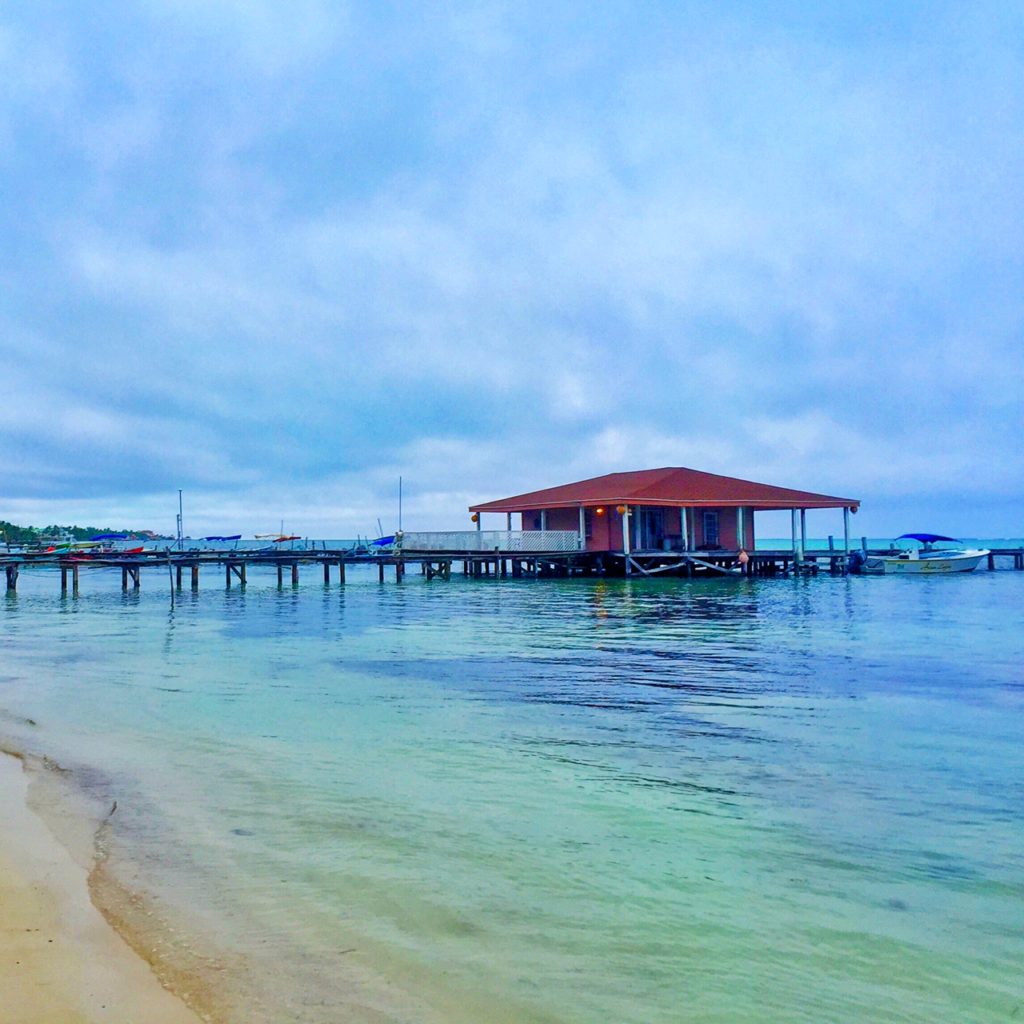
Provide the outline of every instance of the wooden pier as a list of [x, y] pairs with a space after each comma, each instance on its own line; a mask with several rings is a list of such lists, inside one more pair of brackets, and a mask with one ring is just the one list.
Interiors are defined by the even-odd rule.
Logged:
[[[615, 576], [695, 578], [738, 575], [738, 551], [634, 551], [629, 554], [579, 551], [526, 552], [495, 549], [488, 551], [442, 550], [427, 551], [401, 550], [373, 555], [313, 547], [275, 552], [236, 550], [149, 551], [126, 556], [113, 552], [77, 555], [64, 553], [0, 552], [8, 592], [16, 591], [21, 571], [57, 569], [61, 593], [79, 595], [83, 570], [119, 569], [123, 592], [140, 590], [143, 574], [162, 573], [173, 593], [183, 589], [187, 572], [188, 586], [194, 591], [199, 590], [201, 578], [221, 578], [225, 588], [246, 588], [252, 568], [275, 570], [278, 587], [299, 587], [302, 571], [315, 570], [325, 585], [346, 583], [346, 569], [351, 566], [376, 566], [380, 584], [392, 573], [396, 582], [401, 582], [411, 567], [428, 580], [450, 581], [453, 572], [475, 578], [530, 578]], [[763, 577], [847, 573], [847, 558], [841, 549], [809, 549], [801, 557], [790, 549], [750, 551], [744, 575]], [[1024, 571], [1024, 548], [993, 549], [987, 557], [987, 569], [1008, 568]], [[889, 549], [870, 550], [869, 555], [895, 554]]]

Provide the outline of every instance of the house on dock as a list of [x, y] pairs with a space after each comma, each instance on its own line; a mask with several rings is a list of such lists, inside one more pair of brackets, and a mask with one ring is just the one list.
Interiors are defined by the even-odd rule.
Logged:
[[[394, 552], [397, 557], [433, 557], [449, 566], [453, 559], [463, 559], [466, 570], [504, 573], [509, 562], [513, 576], [525, 572], [563, 574], [673, 573], [687, 576], [697, 571], [729, 572], [741, 549], [746, 549], [750, 572], [769, 574], [817, 567], [816, 556], [806, 560], [806, 510], [834, 508], [843, 512], [843, 549], [828, 552], [830, 569], [844, 572], [849, 545], [849, 516], [859, 508], [860, 500], [776, 486], [678, 467], [611, 474], [469, 506], [476, 529], [467, 531], [396, 533]], [[793, 540], [792, 551], [754, 553], [756, 512], [791, 511]], [[484, 517], [501, 515], [505, 522], [491, 523], [484, 529]]]
[[625, 556], [662, 553], [715, 552], [753, 550], [755, 543], [755, 513], [762, 511], [792, 511], [794, 546], [802, 551], [806, 544], [806, 509], [843, 509], [845, 549], [849, 547], [849, 514], [859, 509], [860, 500], [782, 487], [678, 467], [669, 467], [611, 474], [470, 506], [477, 528], [482, 529], [484, 515], [504, 514], [506, 531], [513, 530], [513, 516], [518, 516], [521, 531], [540, 533], [552, 531], [576, 533], [576, 550]]

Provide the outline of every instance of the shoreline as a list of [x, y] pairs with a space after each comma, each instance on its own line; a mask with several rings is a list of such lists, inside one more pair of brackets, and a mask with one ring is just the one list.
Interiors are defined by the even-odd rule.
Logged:
[[23, 756], [5, 749], [0, 752], [0, 817], [6, 826], [0, 833], [0, 901], [4, 907], [4, 919], [0, 934], [0, 991], [4, 992], [6, 1019], [15, 1024], [40, 1024], [59, 1019], [63, 1024], [144, 1021], [148, 1024], [198, 1024], [211, 1018], [192, 1009], [161, 981], [149, 962], [133, 948], [93, 902], [93, 892], [100, 863], [83, 864], [84, 849], [71, 850], [55, 837], [45, 821], [30, 805], [33, 765]]

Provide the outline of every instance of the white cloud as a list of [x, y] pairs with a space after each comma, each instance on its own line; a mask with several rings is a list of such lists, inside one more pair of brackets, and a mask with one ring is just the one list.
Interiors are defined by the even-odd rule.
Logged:
[[[19, 372], [0, 439], [26, 453], [22, 487], [51, 497], [61, 478], [120, 495], [131, 488], [109, 456], [154, 466], [153, 486], [186, 484], [233, 509], [259, 503], [269, 480], [289, 479], [311, 518], [339, 504], [346, 522], [365, 519], [398, 472], [428, 480], [433, 514], [459, 516], [470, 501], [617, 469], [678, 464], [856, 496], [941, 495], [964, 479], [980, 494], [1021, 495], [1014, 436], [1021, 423], [1020, 275], [1023, 200], [1013, 184], [1021, 157], [1019, 55], [980, 19], [879, 33], [849, 44], [789, 23], [674, 14], [658, 30], [643, 15], [483, 7], [389, 20], [386, 12], [321, 4], [152, 4], [102, 39], [84, 22], [0, 26], [0, 62], [16, 85], [0, 112], [9, 190], [29, 196], [5, 222], [1, 345]], [[219, 480], [247, 489], [241, 498], [217, 488]], [[73, 460], [60, 446], [66, 434], [76, 437]]]

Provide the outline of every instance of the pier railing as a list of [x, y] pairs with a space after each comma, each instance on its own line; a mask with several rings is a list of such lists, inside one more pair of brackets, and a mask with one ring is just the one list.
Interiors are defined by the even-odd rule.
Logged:
[[579, 535], [576, 531], [553, 530], [527, 531], [469, 531], [423, 532], [406, 532], [396, 539], [395, 550], [405, 552], [431, 552], [435, 551], [454, 552], [549, 553], [575, 552], [579, 550]]

